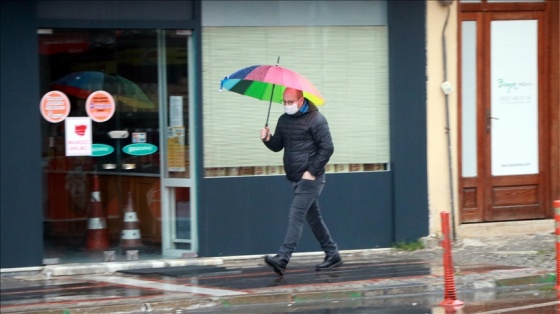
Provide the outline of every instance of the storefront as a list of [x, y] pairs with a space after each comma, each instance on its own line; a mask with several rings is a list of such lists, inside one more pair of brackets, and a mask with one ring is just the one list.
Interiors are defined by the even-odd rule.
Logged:
[[[172, 255], [174, 250], [197, 251], [192, 246], [195, 221], [191, 215], [192, 183], [189, 143], [190, 125], [189, 70], [192, 42], [192, 30], [94, 29], [40, 28], [38, 32], [40, 57], [39, 62], [42, 96], [42, 150], [46, 207], [44, 224], [45, 258], [57, 258], [63, 246], [67, 260], [73, 250], [76, 256], [83, 256], [83, 250], [98, 250], [139, 249], [142, 257]], [[164, 221], [175, 221], [171, 224], [162, 224], [162, 199], [173, 200], [169, 205], [170, 211], [163, 213]], [[70, 109], [64, 123], [56, 115], [57, 110], [47, 109], [61, 107]], [[71, 128], [73, 124], [86, 126], [85, 134], [73, 135], [78, 131]], [[169, 235], [167, 243], [162, 243], [163, 234]], [[95, 207], [101, 207], [99, 213], [93, 212]], [[88, 145], [79, 145], [86, 140]]]
[[[291, 188], [282, 174], [281, 154], [267, 155], [257, 137], [267, 110], [236, 95], [218, 92], [219, 79], [252, 62], [273, 64], [280, 53], [283, 66], [303, 69], [331, 102], [319, 109], [329, 118], [336, 149], [328, 169], [328, 182], [322, 197], [323, 214], [341, 249], [388, 247], [399, 241], [414, 241], [428, 232], [425, 105], [425, 4], [370, 1], [340, 1], [264, 2], [256, 9], [252, 2], [148, 1], [107, 1], [85, 2], [47, 1], [2, 1], [2, 267], [38, 266], [46, 262], [103, 262], [105, 251], [114, 251], [120, 256], [137, 249], [142, 260], [166, 257], [266, 254], [277, 250], [284, 232]], [[311, 233], [306, 229], [297, 251], [318, 251]], [[271, 125], [275, 124], [279, 108], [272, 108]]]

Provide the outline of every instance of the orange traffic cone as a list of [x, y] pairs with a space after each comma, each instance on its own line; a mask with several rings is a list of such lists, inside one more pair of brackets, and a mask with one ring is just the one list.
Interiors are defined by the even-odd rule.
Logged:
[[139, 221], [136, 213], [133, 206], [132, 199], [132, 192], [129, 192], [128, 197], [128, 203], [125, 209], [124, 216], [124, 221], [123, 228], [121, 236], [121, 247], [126, 248], [138, 248], [142, 247], [141, 236], [139, 225]]
[[97, 175], [93, 175], [91, 200], [89, 208], [87, 237], [86, 246], [87, 250], [103, 250], [109, 248], [109, 240], [106, 221], [100, 199], [99, 184], [99, 179]]

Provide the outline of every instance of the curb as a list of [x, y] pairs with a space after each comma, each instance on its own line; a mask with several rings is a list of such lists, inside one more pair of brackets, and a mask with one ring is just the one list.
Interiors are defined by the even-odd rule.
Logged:
[[128, 270], [146, 268], [154, 268], [180, 266], [216, 266], [224, 264], [222, 258], [206, 258], [204, 259], [179, 259], [138, 261], [94, 263], [86, 264], [73, 264], [51, 265], [45, 266], [41, 272], [48, 277], [53, 276], [66, 276], [79, 275], [98, 274], [113, 273], [122, 270]]
[[[184, 259], [178, 258], [132, 261], [128, 261], [88, 263], [74, 263], [38, 266], [14, 268], [4, 268], [0, 269], [1, 276], [20, 276], [32, 274], [43, 274], [48, 277], [53, 276], [64, 276], [113, 273], [122, 270], [128, 270], [144, 268], [173, 267], [171, 266], [217, 266], [227, 264], [234, 265], [240, 263], [252, 262], [254, 263], [262, 261], [265, 255], [261, 254], [257, 255], [246, 255], [232, 256], [210, 257], [200, 257]], [[355, 255], [365, 255], [386, 252], [394, 250], [390, 248], [381, 248], [379, 249], [371, 249], [343, 250], [339, 253], [350, 260]], [[304, 258], [312, 258], [324, 256], [324, 252], [296, 252], [292, 256]]]

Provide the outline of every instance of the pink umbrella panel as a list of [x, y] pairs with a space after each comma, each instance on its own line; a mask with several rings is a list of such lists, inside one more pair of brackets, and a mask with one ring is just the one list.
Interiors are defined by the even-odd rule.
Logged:
[[237, 71], [221, 80], [221, 89], [225, 89], [239, 94], [248, 96], [262, 100], [269, 100], [276, 103], [282, 103], [282, 95], [284, 90], [289, 87], [303, 91], [303, 96], [316, 105], [323, 105], [325, 101], [321, 94], [310, 81], [300, 74], [285, 67], [268, 65], [254, 65]]

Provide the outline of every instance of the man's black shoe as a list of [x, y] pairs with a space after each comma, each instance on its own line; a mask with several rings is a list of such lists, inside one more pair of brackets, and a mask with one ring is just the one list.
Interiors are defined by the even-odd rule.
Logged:
[[283, 276], [286, 269], [287, 262], [279, 258], [278, 255], [274, 255], [276, 256], [266, 256], [265, 259], [266, 264], [267, 264], [273, 268], [274, 272], [280, 276]]
[[316, 271], [322, 270], [326, 270], [334, 268], [339, 266], [342, 264], [342, 260], [339, 254], [335, 254], [337, 255], [329, 256], [325, 257], [324, 261], [316, 266]]

